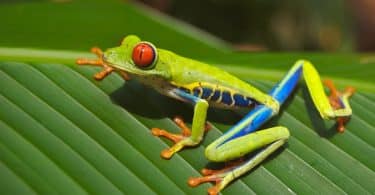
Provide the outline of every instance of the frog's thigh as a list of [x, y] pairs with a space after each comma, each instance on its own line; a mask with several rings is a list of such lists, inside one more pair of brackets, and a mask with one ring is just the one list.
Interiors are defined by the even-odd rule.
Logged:
[[223, 162], [235, 159], [245, 155], [255, 150], [268, 145], [278, 140], [286, 139], [290, 136], [288, 129], [282, 126], [275, 127], [262, 130], [249, 134], [245, 135], [241, 137], [224, 142], [220, 144], [214, 142], [207, 147], [205, 153], [206, 157], [211, 161], [219, 162]]

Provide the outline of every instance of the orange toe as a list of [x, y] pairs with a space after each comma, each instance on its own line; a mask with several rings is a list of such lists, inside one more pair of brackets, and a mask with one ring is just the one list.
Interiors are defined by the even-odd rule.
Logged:
[[[330, 90], [330, 94], [328, 98], [331, 105], [334, 109], [339, 109], [343, 108], [342, 102], [342, 98], [348, 98], [354, 94], [355, 92], [355, 88], [350, 86], [345, 88], [344, 92], [342, 92], [338, 91], [331, 80], [325, 80], [324, 83], [329, 89]], [[349, 117], [338, 117], [336, 118], [337, 126], [337, 131], [341, 133], [343, 133], [345, 129], [345, 123], [348, 121]]]

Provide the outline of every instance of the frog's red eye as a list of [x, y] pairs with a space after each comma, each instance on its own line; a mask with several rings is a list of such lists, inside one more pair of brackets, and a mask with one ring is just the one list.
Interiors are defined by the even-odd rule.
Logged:
[[157, 58], [156, 50], [154, 46], [150, 43], [145, 42], [141, 42], [134, 47], [132, 55], [132, 59], [136, 66], [143, 69], [152, 67], [155, 63]]

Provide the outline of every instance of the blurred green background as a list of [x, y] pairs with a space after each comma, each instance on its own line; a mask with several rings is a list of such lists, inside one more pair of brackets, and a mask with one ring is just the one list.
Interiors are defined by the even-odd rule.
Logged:
[[375, 3], [371, 0], [305, 0], [254, 0], [250, 1], [242, 0], [207, 0], [203, 1], [199, 0], [182, 1], [176, 0], [139, 0], [155, 8], [207, 31], [225, 40], [234, 44], [239, 50], [260, 50], [264, 49], [273, 50], [298, 50], [331, 51], [358, 51], [373, 50], [375, 46], [374, 38], [375, 28], [375, 15], [373, 11], [375, 8]]
[[[285, 50], [322, 51], [370, 51], [375, 49], [375, 18], [373, 10], [375, 10], [375, 3], [371, 0], [270, 0], [263, 1], [259, 0], [248, 1], [244, 0], [192, 0], [188, 1], [170, 0], [135, 0], [127, 2], [140, 3], [159, 11], [186, 22], [221, 39], [237, 50], [244, 51], [274, 50], [279, 51]], [[73, 39], [78, 36], [72, 36], [73, 31], [62, 26], [53, 26], [61, 22], [68, 21], [80, 22], [96, 26], [95, 31], [87, 31], [85, 36], [94, 36], [99, 33], [108, 33], [109, 29], [128, 28], [114, 21], [104, 21], [103, 17], [89, 12], [90, 9], [95, 9], [90, 3], [97, 2], [106, 2], [99, 0], [85, 0], [75, 1], [82, 3], [82, 14], [74, 13], [64, 16], [60, 15], [63, 10], [67, 9], [74, 0], [2, 0], [1, 3], [6, 6], [1, 9], [3, 18], [1, 31], [11, 34], [21, 43], [17, 44], [14, 39], [3, 37], [0, 41], [1, 45], [19, 46], [26, 37], [30, 43], [39, 42], [42, 36], [46, 42], [53, 39], [54, 34], [69, 36]], [[42, 2], [48, 2], [61, 4], [61, 9], [55, 10], [47, 17], [37, 11], [31, 12], [28, 16], [18, 20], [17, 15], [26, 10], [28, 6], [17, 6], [17, 2], [29, 3]], [[123, 17], [132, 13], [119, 14], [121, 8], [117, 7], [110, 8], [109, 4], [101, 9], [106, 10], [114, 10], [110, 14], [114, 16]], [[145, 23], [141, 34], [151, 34], [156, 26], [149, 26]], [[26, 33], [34, 32], [33, 39], [14, 28], [21, 25], [21, 21]], [[60, 48], [71, 48], [66, 41]], [[36, 24], [31, 21], [41, 19], [44, 23]], [[126, 22], [136, 23], [138, 18], [134, 18]], [[78, 28], [74, 29], [75, 35], [82, 29]], [[110, 0], [110, 2], [126, 2], [119, 0]], [[76, 49], [81, 49], [79, 43]], [[75, 14], [82, 16], [77, 18]], [[92, 15], [87, 16], [87, 12]], [[38, 34], [43, 29], [43, 33]], [[60, 32], [55, 33], [56, 29]], [[44, 7], [48, 10], [48, 6]]]

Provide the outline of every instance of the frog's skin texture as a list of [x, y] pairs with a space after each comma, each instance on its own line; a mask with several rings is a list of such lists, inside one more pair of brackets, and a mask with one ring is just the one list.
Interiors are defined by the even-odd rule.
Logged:
[[337, 92], [330, 80], [325, 83], [332, 93], [329, 98], [325, 95], [319, 74], [311, 63], [305, 60], [298, 60], [282, 80], [268, 93], [264, 93], [253, 86], [220, 69], [210, 65], [180, 56], [170, 51], [157, 48], [151, 43], [142, 41], [137, 36], [131, 35], [124, 38], [120, 46], [108, 49], [104, 52], [97, 48], [93, 48], [92, 52], [98, 55], [98, 60], [78, 59], [76, 64], [85, 65], [103, 66], [103, 70], [94, 76], [96, 80], [101, 80], [115, 70], [126, 80], [134, 78], [156, 90], [162, 94], [194, 105], [194, 112], [191, 131], [181, 119], [176, 117], [175, 122], [182, 130], [182, 134], [172, 134], [162, 129], [152, 128], [153, 135], [166, 137], [176, 143], [171, 147], [161, 152], [161, 157], [168, 159], [175, 153], [187, 146], [194, 146], [200, 143], [207, 128], [206, 121], [207, 110], [209, 106], [230, 109], [245, 107], [252, 109], [246, 116], [223, 135], [208, 146], [205, 151], [205, 155], [210, 161], [219, 162], [225, 162], [238, 159], [255, 150], [260, 149], [253, 158], [241, 161], [221, 170], [210, 170], [206, 169], [202, 170], [203, 177], [188, 179], [189, 185], [196, 186], [203, 182], [216, 182], [216, 185], [208, 189], [209, 194], [217, 194], [229, 183], [250, 170], [257, 165], [286, 142], [290, 134], [286, 127], [279, 126], [253, 132], [279, 112], [280, 107], [290, 95], [301, 77], [303, 76], [314, 104], [323, 119], [337, 119], [339, 132], [344, 132], [344, 124], [353, 113], [349, 104], [349, 98], [354, 92], [354, 88], [348, 87], [343, 93]]

